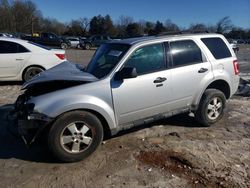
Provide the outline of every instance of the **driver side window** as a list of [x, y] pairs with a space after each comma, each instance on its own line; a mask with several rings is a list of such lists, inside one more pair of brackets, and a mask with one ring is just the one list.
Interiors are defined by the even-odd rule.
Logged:
[[157, 71], [165, 68], [165, 58], [163, 46], [162, 44], [152, 44], [154, 45], [150, 45], [142, 47], [134, 51], [125, 64], [125, 67], [135, 67], [137, 71], [138, 75], [140, 75]]

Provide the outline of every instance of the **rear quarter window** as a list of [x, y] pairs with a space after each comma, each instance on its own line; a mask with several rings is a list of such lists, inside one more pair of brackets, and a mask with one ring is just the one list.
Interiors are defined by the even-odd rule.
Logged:
[[201, 40], [207, 47], [210, 51], [216, 60], [217, 59], [221, 59], [225, 58], [232, 57], [232, 55], [230, 51], [225, 43], [222, 39], [218, 37], [213, 37], [215, 38], [202, 38]]

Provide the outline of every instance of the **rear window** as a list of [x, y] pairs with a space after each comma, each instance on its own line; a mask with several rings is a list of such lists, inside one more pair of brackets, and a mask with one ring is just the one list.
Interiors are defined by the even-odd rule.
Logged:
[[202, 41], [208, 48], [212, 54], [216, 59], [221, 59], [231, 57], [232, 55], [230, 51], [225, 43], [221, 38], [217, 37], [218, 38], [203, 38], [201, 39]]

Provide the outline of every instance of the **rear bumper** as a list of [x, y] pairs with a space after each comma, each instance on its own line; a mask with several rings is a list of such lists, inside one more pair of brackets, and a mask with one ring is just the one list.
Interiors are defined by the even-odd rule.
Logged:
[[238, 77], [237, 81], [232, 84], [231, 91], [231, 97], [237, 92], [239, 85], [239, 79]]

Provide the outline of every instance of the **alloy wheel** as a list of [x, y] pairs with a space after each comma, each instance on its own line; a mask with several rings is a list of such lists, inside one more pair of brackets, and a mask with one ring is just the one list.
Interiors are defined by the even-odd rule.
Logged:
[[61, 134], [60, 141], [62, 148], [66, 151], [70, 153], [78, 153], [82, 152], [88, 148], [91, 144], [92, 140], [92, 131], [84, 122], [80, 121], [69, 124], [65, 127]]
[[222, 104], [223, 106], [222, 100], [218, 97], [214, 97], [209, 103], [207, 109], [207, 115], [209, 119], [213, 120], [217, 119], [220, 115], [222, 111]]

